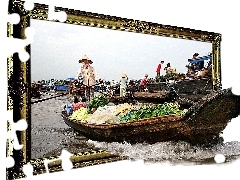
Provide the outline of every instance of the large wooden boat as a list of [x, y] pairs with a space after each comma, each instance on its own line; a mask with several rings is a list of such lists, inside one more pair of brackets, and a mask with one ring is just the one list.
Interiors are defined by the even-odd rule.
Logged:
[[215, 139], [218, 139], [220, 134], [226, 127], [229, 122], [240, 114], [240, 96], [234, 95], [230, 89], [226, 89], [224, 90], [214, 91], [206, 95], [192, 105], [191, 106], [186, 114], [182, 116], [176, 115], [170, 115], [166, 116], [143, 119], [131, 122], [111, 124], [91, 124], [77, 120], [70, 120], [63, 110], [62, 115], [63, 119], [66, 124], [84, 136], [92, 140], [110, 142], [121, 142], [140, 143], [142, 142], [153, 143], [161, 141], [174, 141], [183, 140], [194, 144], [210, 142]]
[[[191, 97], [192, 100], [197, 101], [205, 95], [211, 91], [212, 91], [213, 87], [211, 82], [210, 79], [206, 78], [201, 78], [203, 79], [184, 80], [180, 80], [176, 81], [172, 84], [166, 83], [167, 82], [149, 83], [147, 86], [148, 91], [138, 92], [140, 91], [134, 91], [132, 94], [132, 99], [139, 101], [155, 103], [161, 103], [169, 101], [171, 101], [177, 97], [177, 96], [183, 98], [187, 97]], [[127, 101], [131, 98], [127, 97]]]

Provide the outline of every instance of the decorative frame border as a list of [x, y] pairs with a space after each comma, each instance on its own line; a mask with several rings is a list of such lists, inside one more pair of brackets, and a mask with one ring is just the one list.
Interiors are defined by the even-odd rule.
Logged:
[[[142, 21], [124, 18], [113, 16], [94, 13], [60, 7], [56, 7], [54, 11], [64, 11], [67, 15], [67, 20], [63, 23], [71, 24], [116, 30], [154, 35], [175, 38], [199, 41], [212, 43], [213, 64], [212, 71], [212, 76], [213, 88], [217, 90], [222, 88], [221, 81], [221, 64], [220, 47], [222, 36], [218, 33], [204, 31], [181, 27], [174, 26]], [[30, 87], [31, 83], [30, 78], [31, 71], [30, 66], [31, 62], [31, 58], [25, 62], [20, 61], [17, 52], [8, 58], [8, 110], [13, 110], [13, 122], [16, 122], [21, 119], [25, 119], [29, 125], [26, 131], [17, 131], [17, 136], [20, 144], [24, 144], [22, 150], [14, 150], [12, 144], [12, 140], [7, 140], [7, 156], [12, 156], [15, 161], [14, 167], [7, 169], [7, 175], [8, 179], [12, 179], [25, 177], [22, 168], [24, 164], [31, 164], [34, 168], [34, 174], [39, 174], [47, 172], [42, 161], [56, 159], [59, 157], [52, 157], [36, 159], [31, 159], [31, 110]], [[12, 37], [22, 39], [26, 39], [24, 32], [25, 28], [30, 27], [30, 19], [48, 20], [48, 5], [35, 3], [34, 9], [30, 11], [25, 10], [23, 1], [19, 0], [9, 0], [9, 14], [16, 13], [20, 14], [20, 23], [16, 25], [8, 24], [7, 33], [8, 37]], [[90, 151], [92, 152], [79, 153], [75, 154], [70, 158], [73, 163], [74, 168], [116, 161], [126, 159], [126, 157], [121, 157], [113, 155], [105, 151]], [[55, 163], [49, 164], [49, 172], [61, 171], [61, 161], [56, 161]], [[26, 51], [30, 54], [30, 45], [25, 47]], [[8, 130], [11, 130], [11, 126], [8, 122]], [[55, 22], [59, 22], [56, 19]]]

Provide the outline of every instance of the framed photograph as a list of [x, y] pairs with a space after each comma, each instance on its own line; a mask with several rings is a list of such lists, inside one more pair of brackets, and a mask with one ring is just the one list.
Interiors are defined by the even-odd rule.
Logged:
[[[82, 60], [89, 60], [95, 69], [96, 78], [99, 82], [104, 81], [111, 85], [119, 80], [123, 73], [133, 82], [137, 82], [148, 75], [148, 86], [142, 89], [137, 84], [133, 92], [134, 100], [152, 101], [159, 98], [158, 94], [152, 95], [155, 91], [165, 90], [169, 96], [169, 92], [180, 95], [182, 99], [191, 101], [187, 108], [193, 106], [201, 111], [199, 117], [207, 118], [202, 113], [202, 101], [194, 99], [198, 94], [202, 99], [203, 92], [221, 91], [221, 34], [207, 31], [130, 19], [81, 10], [61, 7], [55, 7], [55, 12], [64, 11], [68, 17], [63, 23], [58, 20], [49, 20], [48, 5], [35, 3], [34, 9], [30, 11], [24, 9], [24, 2], [19, 0], [11, 0], [9, 4], [9, 14], [18, 13], [20, 17], [20, 23], [16, 25], [8, 24], [7, 36], [22, 39], [26, 38], [25, 31], [26, 27], [34, 27], [36, 32], [33, 43], [24, 49], [30, 54], [30, 60], [22, 62], [17, 53], [8, 58], [8, 110], [13, 110], [13, 122], [23, 119], [27, 121], [28, 127], [25, 131], [17, 131], [18, 142], [24, 146], [21, 150], [15, 150], [13, 146], [13, 140], [7, 140], [7, 156], [12, 156], [15, 160], [14, 167], [7, 169], [8, 180], [24, 177], [23, 166], [29, 164], [33, 166], [33, 175], [49, 172], [63, 171], [61, 156], [64, 149], [71, 153], [70, 159], [73, 164], [73, 168], [78, 168], [128, 159], [129, 157], [117, 152], [111, 152], [88, 142], [88, 140], [114, 142], [119, 140], [124, 141], [135, 132], [141, 132], [138, 139], [129, 138], [135, 142], [144, 142], [148, 140], [153, 140], [152, 136], [145, 135], [151, 131], [162, 128], [162, 124], [156, 124], [160, 119], [146, 119], [140, 122], [145, 125], [150, 121], [149, 127], [144, 126], [137, 130], [127, 123], [122, 123], [120, 128], [113, 130], [119, 124], [102, 125], [79, 123], [64, 116], [62, 112], [74, 98], [69, 89], [69, 82], [76, 80]], [[190, 133], [189, 125], [185, 122], [179, 122], [179, 139], [186, 133]], [[107, 90], [102, 88], [96, 84], [94, 91], [104, 94]], [[231, 100], [229, 107], [237, 107], [239, 101]], [[229, 120], [229, 116], [222, 126], [218, 126], [217, 133], [219, 133]], [[164, 133], [167, 135], [161, 141], [171, 140], [171, 133]], [[41, 84], [41, 92], [35, 91], [34, 85]], [[199, 62], [203, 63], [201, 68], [197, 70], [192, 68], [198, 68]], [[231, 116], [235, 116], [240, 113], [236, 110]], [[161, 71], [157, 70], [162, 61]], [[143, 128], [150, 130], [142, 133]], [[11, 130], [11, 124], [8, 124], [8, 130]], [[202, 136], [205, 141], [208, 134]], [[165, 122], [170, 121], [167, 116]], [[175, 70], [170, 72], [169, 67]], [[80, 130], [82, 134], [75, 133]]]

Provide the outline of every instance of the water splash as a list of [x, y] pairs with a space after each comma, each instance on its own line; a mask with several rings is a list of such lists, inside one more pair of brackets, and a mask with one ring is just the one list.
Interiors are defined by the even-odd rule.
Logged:
[[212, 147], [203, 147], [190, 145], [189, 143], [181, 141], [177, 142], [160, 142], [153, 144], [142, 143], [134, 144], [130, 144], [125, 142], [123, 143], [112, 142], [112, 143], [92, 141], [93, 140], [88, 140], [88, 143], [93, 145], [99, 148], [110, 152], [111, 153], [129, 157], [130, 159], [137, 160], [142, 159], [146, 161], [153, 161], [157, 162], [162, 161], [169, 161], [173, 163], [178, 162], [207, 162], [211, 158], [214, 162], [214, 157], [218, 154], [222, 154], [227, 157], [238, 156], [240, 157], [240, 142], [230, 142], [222, 144], [217, 145]]

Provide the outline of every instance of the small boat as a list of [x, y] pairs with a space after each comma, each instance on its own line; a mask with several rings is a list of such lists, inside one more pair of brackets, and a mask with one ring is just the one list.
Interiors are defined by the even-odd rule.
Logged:
[[145, 142], [150, 143], [154, 143], [164, 141], [178, 141], [180, 140], [195, 144], [207, 143], [219, 138], [221, 133], [226, 127], [233, 117], [234, 118], [240, 114], [240, 96], [234, 95], [230, 89], [222, 89], [224, 90], [214, 91], [204, 96], [198, 101], [192, 104], [183, 116], [173, 114], [159, 117], [147, 118], [131, 122], [127, 122], [103, 124], [91, 124], [77, 120], [69, 119], [65, 111], [62, 112], [63, 119], [66, 124], [82, 135], [92, 140], [108, 142], [118, 142], [141, 143]]

